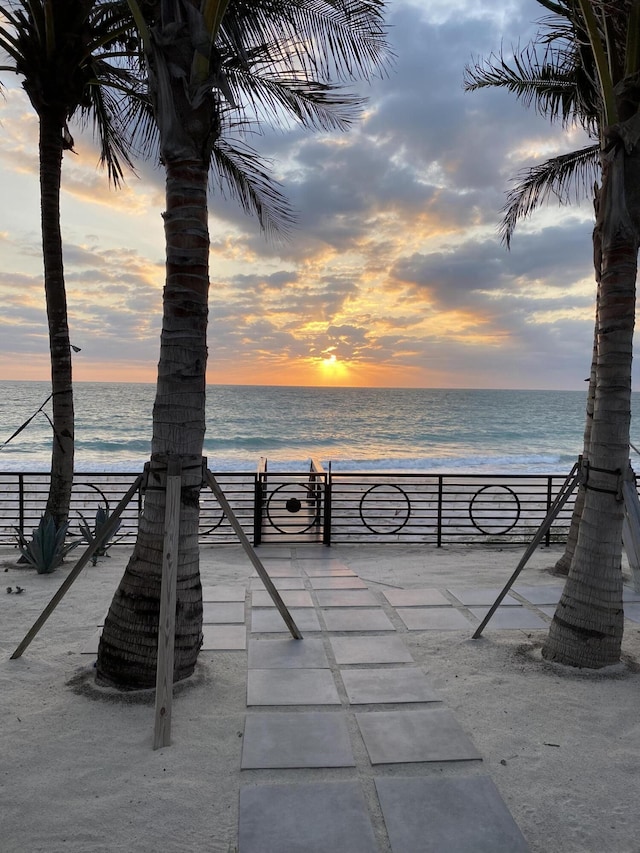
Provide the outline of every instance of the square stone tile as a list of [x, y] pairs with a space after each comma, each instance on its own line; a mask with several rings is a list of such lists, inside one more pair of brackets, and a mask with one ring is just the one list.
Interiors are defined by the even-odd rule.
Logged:
[[81, 654], [93, 655], [97, 655], [99, 643], [102, 631], [100, 628], [99, 630], [95, 631], [91, 637], [82, 647], [80, 651]]
[[[251, 633], [286, 633], [290, 635], [289, 629], [277, 608], [251, 609]], [[290, 609], [290, 614], [301, 633], [308, 631], [320, 631], [321, 629], [315, 609]]]
[[[533, 612], [524, 607], [516, 608], [499, 606], [491, 618], [484, 630], [499, 629], [541, 629], [548, 628], [548, 623]], [[479, 608], [471, 607], [471, 612], [481, 621], [484, 619], [490, 608]]]
[[640, 602], [640, 592], [636, 591], [632, 586], [623, 585], [623, 602]]
[[640, 602], [631, 602], [629, 603], [625, 603], [624, 608], [624, 614], [625, 618], [631, 621], [636, 623], [640, 622]]
[[233, 623], [243, 623], [245, 619], [245, 606], [244, 601], [240, 602], [226, 602], [222, 603], [210, 602], [203, 602], [203, 623], [208, 624]]
[[356, 637], [332, 637], [330, 641], [336, 661], [338, 665], [361, 664], [414, 663], [413, 658], [401, 638], [396, 635]]
[[355, 574], [350, 568], [340, 561], [336, 559], [322, 560], [312, 560], [304, 559], [299, 561], [300, 566], [309, 577], [328, 576], [354, 576]]
[[[272, 581], [277, 590], [304, 589], [304, 581], [302, 577], [286, 577], [282, 578], [272, 578]], [[265, 588], [263, 581], [257, 577], [251, 579], [251, 590], [253, 591], [264, 590]]]
[[378, 853], [378, 848], [360, 784], [354, 780], [318, 783], [268, 784], [242, 787], [240, 792], [239, 815], [239, 853], [343, 853]]
[[[271, 578], [280, 577], [294, 577], [301, 576], [299, 569], [295, 567], [289, 562], [262, 561], [265, 569]], [[258, 573], [254, 571], [254, 576], [258, 576]]]
[[515, 585], [512, 590], [520, 595], [533, 605], [556, 605], [560, 599], [563, 589], [562, 585], [545, 585], [537, 586]]
[[324, 669], [249, 669], [247, 680], [247, 706], [308, 705], [332, 705], [341, 704], [331, 671]]
[[355, 766], [346, 720], [343, 714], [330, 712], [298, 711], [294, 713], [247, 713], [243, 739], [241, 768], [313, 768]]
[[252, 639], [249, 644], [248, 665], [250, 669], [299, 668], [330, 668], [322, 640], [308, 638], [301, 640], [289, 639], [264, 639], [260, 640]]
[[381, 608], [374, 609], [356, 608], [337, 608], [322, 611], [327, 630], [332, 631], [394, 631], [395, 628]]
[[392, 606], [399, 607], [432, 606], [451, 606], [451, 602], [446, 597], [443, 593], [436, 589], [428, 588], [423, 589], [390, 589], [382, 591], [385, 597]]
[[242, 650], [246, 649], [246, 627], [243, 625], [223, 624], [219, 625], [205, 625], [203, 627], [203, 640], [202, 651], [237, 650]]
[[[480, 587], [476, 588], [448, 588], [448, 592], [455, 596], [460, 602], [468, 606], [492, 606], [499, 595], [502, 591], [503, 587]], [[521, 606], [521, 603], [507, 593], [500, 606]]]
[[549, 606], [541, 605], [536, 608], [552, 619], [555, 614], [556, 609], [556, 605]]
[[[301, 590], [278, 590], [283, 601], [287, 607], [301, 607], [305, 608], [314, 606], [309, 592], [303, 589]], [[275, 603], [266, 589], [258, 590], [252, 593], [252, 607], [275, 607]]]
[[333, 590], [316, 590], [316, 599], [320, 607], [365, 607], [380, 606], [374, 595], [368, 589], [335, 589]]
[[202, 591], [203, 595], [203, 602], [245, 602], [246, 589], [244, 585], [214, 585], [212, 586], [204, 586]]
[[459, 725], [448, 709], [435, 707], [427, 710], [404, 710], [359, 712], [356, 718], [372, 764], [469, 760], [482, 759], [472, 742]]
[[378, 777], [375, 782], [393, 853], [528, 853], [529, 847], [492, 780], [487, 776], [475, 775], [470, 777], [418, 778]]
[[366, 584], [359, 577], [355, 576], [319, 576], [310, 578], [311, 585], [315, 590], [330, 589], [367, 589]]
[[416, 607], [404, 608], [397, 608], [396, 612], [409, 630], [464, 630], [472, 627], [471, 622], [459, 611], [451, 606], [447, 607], [432, 607], [420, 608]]
[[404, 667], [354, 669], [342, 670], [341, 675], [351, 705], [366, 704], [433, 702], [442, 701], [437, 693], [429, 686], [421, 669], [414, 666], [402, 666]]

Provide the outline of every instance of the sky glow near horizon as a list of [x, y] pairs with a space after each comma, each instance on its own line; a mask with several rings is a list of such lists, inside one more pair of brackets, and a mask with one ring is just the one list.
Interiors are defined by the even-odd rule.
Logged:
[[[269, 130], [249, 141], [273, 166], [299, 218], [288, 243], [267, 242], [255, 222], [215, 190], [210, 199], [211, 272], [208, 382], [226, 384], [322, 385], [582, 389], [589, 373], [594, 313], [591, 204], [546, 209], [518, 227], [510, 253], [501, 245], [497, 229], [510, 179], [525, 167], [584, 143], [579, 131], [565, 133], [502, 92], [463, 93], [463, 67], [478, 57], [529, 41], [544, 10], [532, 0], [486, 2], [393, 0], [388, 5], [389, 39], [397, 60], [387, 76], [361, 88], [370, 98], [361, 121], [346, 135], [316, 134], [296, 128]], [[74, 358], [75, 380], [154, 382], [158, 360], [164, 274], [164, 172], [151, 163], [140, 163], [123, 191], [112, 191], [96, 166], [97, 154], [90, 139], [73, 128], [77, 154], [66, 154], [63, 166], [62, 227], [72, 344], [82, 349]], [[49, 358], [40, 248], [36, 118], [20, 88], [8, 88], [0, 108], [0, 178], [5, 202], [0, 210], [0, 379], [49, 379]]]

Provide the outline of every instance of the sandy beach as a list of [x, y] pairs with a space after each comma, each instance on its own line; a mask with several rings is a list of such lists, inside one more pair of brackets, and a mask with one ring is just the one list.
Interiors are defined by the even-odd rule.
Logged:
[[[0, 600], [0, 700], [2, 730], [0, 849], [5, 853], [86, 853], [90, 851], [211, 851], [229, 853], [238, 849], [238, 812], [241, 787], [256, 784], [358, 779], [365, 790], [379, 851], [389, 853], [392, 849], [372, 783], [374, 775], [455, 777], [459, 761], [371, 768], [348, 702], [345, 708], [357, 766], [315, 769], [240, 769], [247, 711], [247, 650], [202, 651], [195, 676], [175, 690], [171, 747], [153, 751], [153, 696], [120, 696], [91, 688], [94, 656], [85, 652], [106, 612], [130, 550], [114, 546], [109, 558], [87, 567], [21, 659], [12, 661], [10, 655], [61, 583], [72, 563], [45, 577], [16, 565], [16, 551], [5, 547], [0, 553], [5, 581]], [[520, 559], [523, 548], [396, 546], [376, 545], [302, 548], [262, 547], [258, 555], [297, 566], [314, 555], [339, 561], [358, 575], [384, 611], [418, 667], [483, 757], [465, 772], [489, 774], [531, 849], [540, 853], [637, 853], [640, 849], [640, 819], [637, 808], [637, 770], [639, 751], [640, 622], [625, 621], [624, 664], [603, 673], [570, 672], [542, 661], [539, 652], [545, 629], [487, 629], [481, 640], [471, 640], [473, 627], [455, 630], [409, 630], [384, 593], [399, 589], [497, 588], [505, 583]], [[246, 625], [257, 585], [251, 564], [238, 546], [202, 549], [201, 568], [203, 587], [229, 585], [246, 587]], [[553, 547], [538, 549], [518, 581], [530, 588], [560, 583], [548, 571], [562, 551]], [[328, 644], [326, 630], [314, 634]]]

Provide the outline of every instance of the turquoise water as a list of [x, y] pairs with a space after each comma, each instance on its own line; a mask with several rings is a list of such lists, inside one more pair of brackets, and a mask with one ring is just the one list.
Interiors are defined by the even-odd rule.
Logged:
[[[253, 471], [260, 456], [267, 456], [271, 470], [296, 470], [312, 456], [335, 470], [379, 470], [478, 471], [546, 473], [567, 472], [581, 451], [586, 392], [546, 391], [266, 387], [262, 386], [212, 386], [208, 387], [205, 450], [212, 470]], [[139, 471], [149, 455], [154, 384], [76, 383], [76, 468], [81, 471], [100, 470]], [[0, 470], [48, 470], [52, 429], [42, 413], [30, 425], [0, 450]], [[0, 444], [5, 441], [48, 398], [48, 383], [0, 381]], [[634, 394], [634, 423], [640, 423], [640, 394]]]

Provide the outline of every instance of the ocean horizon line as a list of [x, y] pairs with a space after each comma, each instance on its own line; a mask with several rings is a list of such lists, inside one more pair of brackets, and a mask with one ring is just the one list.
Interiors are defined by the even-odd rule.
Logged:
[[[396, 385], [364, 385], [324, 384], [306, 385], [273, 383], [269, 384], [206, 382], [206, 388], [242, 388], [247, 389], [258, 388], [323, 391], [323, 390], [350, 391], [367, 390], [432, 391], [488, 392], [523, 393], [584, 393], [586, 400], [587, 387], [581, 388], [545, 388], [541, 387], [529, 388], [504, 387], [438, 386]], [[73, 386], [80, 385], [142, 385], [148, 387], [156, 385], [156, 380], [145, 381], [141, 380], [113, 379], [73, 379]], [[0, 377], [0, 382], [18, 385], [23, 384], [41, 384], [50, 385], [50, 379], [16, 379]], [[632, 390], [632, 394], [639, 394], [640, 390]]]

